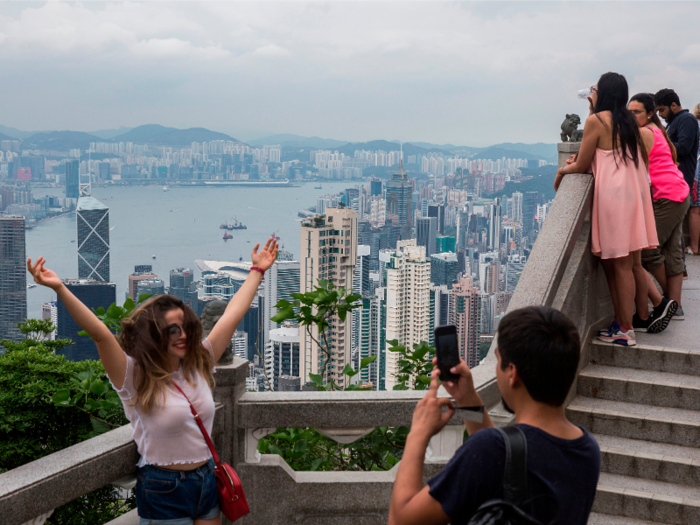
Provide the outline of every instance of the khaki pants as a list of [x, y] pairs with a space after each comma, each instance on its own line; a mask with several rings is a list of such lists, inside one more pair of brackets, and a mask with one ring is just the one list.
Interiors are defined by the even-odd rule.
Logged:
[[681, 240], [683, 220], [690, 206], [690, 195], [682, 202], [677, 202], [666, 199], [659, 199], [653, 202], [653, 206], [659, 244], [657, 248], [642, 251], [642, 265], [646, 270], [651, 272], [665, 263], [665, 272], [668, 277], [684, 272], [683, 254]]

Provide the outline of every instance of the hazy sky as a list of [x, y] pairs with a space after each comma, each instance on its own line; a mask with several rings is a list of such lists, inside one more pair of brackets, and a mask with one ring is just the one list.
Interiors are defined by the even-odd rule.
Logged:
[[596, 82], [601, 73], [611, 70], [626, 74], [632, 93], [670, 87], [678, 91], [685, 108], [700, 102], [700, 3], [646, 2], [552, 2], [470, 3], [412, 2], [236, 3], [232, 2], [64, 3], [1, 2], [0, 7], [0, 124], [25, 130], [68, 129], [85, 131], [153, 123], [177, 127], [205, 127], [247, 140], [269, 133], [290, 133], [353, 141], [383, 139], [481, 146], [499, 142], [557, 142], [560, 124], [567, 112], [587, 113], [587, 104], [578, 100], [575, 92]]

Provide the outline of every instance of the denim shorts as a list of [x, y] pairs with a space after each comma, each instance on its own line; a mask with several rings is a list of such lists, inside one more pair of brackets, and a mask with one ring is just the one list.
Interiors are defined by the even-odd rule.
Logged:
[[214, 471], [214, 461], [210, 461], [193, 471], [177, 471], [149, 465], [139, 468], [136, 489], [136, 501], [141, 525], [192, 525], [195, 519], [212, 519], [220, 515], [219, 500]]

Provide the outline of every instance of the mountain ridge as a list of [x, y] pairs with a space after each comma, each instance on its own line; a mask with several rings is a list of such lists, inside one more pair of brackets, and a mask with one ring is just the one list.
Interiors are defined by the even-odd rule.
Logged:
[[241, 142], [236, 139], [226, 134], [212, 131], [205, 128], [194, 128], [182, 129], [164, 127], [158, 124], [145, 124], [147, 125], [138, 126], [123, 134], [113, 137], [110, 141], [117, 142], [131, 142], [143, 144], [166, 146], [189, 146], [193, 142], [200, 142], [216, 140], [223, 140], [237, 142]]

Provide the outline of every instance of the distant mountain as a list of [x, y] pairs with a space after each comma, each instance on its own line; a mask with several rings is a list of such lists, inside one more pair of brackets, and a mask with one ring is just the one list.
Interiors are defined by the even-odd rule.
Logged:
[[41, 149], [54, 150], [83, 149], [89, 149], [90, 142], [101, 141], [101, 138], [91, 134], [83, 132], [67, 131], [53, 131], [49, 132], [42, 132], [36, 133], [25, 139], [22, 143], [22, 149]]
[[266, 145], [273, 145], [278, 144], [285, 148], [304, 148], [333, 149], [342, 146], [348, 143], [347, 141], [342, 141], [331, 139], [325, 139], [315, 136], [311, 137], [307, 137], [291, 134], [277, 134], [259, 139], [252, 140], [247, 142], [251, 147], [260, 147]]
[[544, 157], [538, 155], [534, 155], [521, 151], [501, 148], [501, 147], [492, 146], [476, 153], [471, 157], [475, 159], [486, 159], [497, 160], [503, 158], [525, 158], [529, 160], [536, 160]]
[[140, 144], [144, 144], [168, 146], [189, 146], [193, 142], [200, 142], [216, 140], [222, 140], [240, 142], [236, 139], [225, 134], [216, 132], [203, 128], [191, 128], [183, 130], [173, 128], [169, 128], [155, 124], [149, 124], [136, 127], [127, 132], [112, 138], [114, 142], [132, 142]]
[[99, 130], [91, 132], [91, 134], [95, 135], [103, 139], [107, 140], [126, 133], [132, 130], [134, 128], [123, 127], [123, 126], [116, 129], [111, 129]]
[[9, 136], [2, 133], [0, 133], [0, 140], [17, 140], [12, 137]]
[[537, 144], [511, 143], [503, 143], [492, 146], [494, 148], [500, 148], [508, 150], [523, 152], [528, 154], [535, 158], [550, 160], [552, 159], [556, 159], [558, 155], [557, 150], [557, 144], [535, 143]]
[[13, 139], [24, 139], [38, 132], [30, 132], [22, 131], [18, 129], [4, 126], [0, 125], [0, 132], [8, 136]]
[[487, 198], [499, 197], [503, 195], [511, 197], [513, 192], [517, 191], [523, 193], [530, 191], [534, 191], [545, 196], [546, 200], [553, 199], [556, 194], [553, 185], [557, 170], [557, 166], [549, 165], [538, 168], [521, 168], [523, 175], [533, 177], [532, 179], [522, 182], [506, 182], [505, 187], [501, 190], [492, 194], [484, 194], [483, 196]]
[[[339, 153], [343, 153], [352, 156], [356, 150], [367, 150], [374, 151], [379, 150], [388, 151], [399, 151], [401, 147], [400, 143], [391, 142], [384, 140], [377, 140], [373, 141], [360, 143], [349, 143], [343, 146], [336, 148]], [[437, 148], [428, 149], [416, 146], [410, 143], [403, 143], [404, 159], [412, 155], [423, 155], [432, 151], [445, 153], [444, 151]]]

